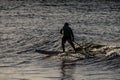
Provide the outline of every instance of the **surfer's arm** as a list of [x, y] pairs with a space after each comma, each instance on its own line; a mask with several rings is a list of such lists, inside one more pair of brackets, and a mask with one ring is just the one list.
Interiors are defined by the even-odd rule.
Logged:
[[74, 40], [74, 35], [72, 29], [71, 31], [71, 36], [73, 42]]
[[60, 32], [61, 35], [63, 30], [63, 29], [61, 29]]

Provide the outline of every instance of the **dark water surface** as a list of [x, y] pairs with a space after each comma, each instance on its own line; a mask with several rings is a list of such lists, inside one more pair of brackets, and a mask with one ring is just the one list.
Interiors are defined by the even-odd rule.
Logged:
[[[62, 37], [59, 33], [60, 27], [61, 29], [65, 21], [69, 22], [72, 29], [75, 34], [75, 38], [76, 42], [92, 42], [102, 44], [112, 45], [116, 45], [119, 46], [120, 40], [120, 36], [119, 38], [120, 32], [120, 4], [118, 1], [117, 3], [113, 2], [75, 2], [77, 1], [62, 3], [63, 2], [57, 3], [52, 2], [42, 3], [38, 1], [13, 1], [1, 0], [0, 5], [0, 80], [119, 80], [120, 78], [120, 71], [119, 66], [120, 68], [119, 62], [120, 58], [112, 59], [113, 60], [96, 59], [96, 58], [80, 60], [72, 62], [67, 62], [63, 60], [57, 58], [53, 59], [54, 55], [50, 56], [49, 56], [35, 52], [36, 49], [40, 50], [56, 52], [54, 51], [60, 51], [61, 49], [61, 37]], [[69, 47], [68, 43], [65, 47]]]

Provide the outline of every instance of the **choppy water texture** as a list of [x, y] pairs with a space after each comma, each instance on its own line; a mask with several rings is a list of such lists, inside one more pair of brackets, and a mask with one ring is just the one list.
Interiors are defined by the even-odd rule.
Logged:
[[[0, 5], [0, 80], [120, 80], [120, 66], [119, 64], [120, 58], [118, 57], [109, 60], [104, 58], [93, 58], [89, 59], [77, 60], [73, 62], [68, 62], [65, 60], [53, 58], [44, 54], [41, 54], [34, 51], [37, 49], [42, 51], [51, 53], [52, 52], [56, 52], [61, 50], [61, 39], [62, 35], [59, 34], [59, 31], [62, 27], [66, 21], [70, 23], [71, 28], [72, 28], [75, 35], [75, 39], [77, 43], [86, 42], [93, 42], [99, 44], [111, 45], [115, 45], [119, 46], [120, 40], [120, 36], [119, 38], [120, 32], [120, 3], [110, 2], [78, 2], [74, 1], [70, 2], [51, 2], [29, 1], [13, 1], [1, 0]], [[68, 48], [70, 47], [67, 43], [66, 46]]]

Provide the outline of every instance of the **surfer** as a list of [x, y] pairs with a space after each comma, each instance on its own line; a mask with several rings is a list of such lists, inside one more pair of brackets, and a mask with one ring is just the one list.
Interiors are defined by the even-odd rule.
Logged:
[[66, 22], [63, 27], [60, 31], [61, 34], [63, 34], [62, 41], [62, 48], [64, 53], [65, 51], [65, 44], [67, 40], [69, 42], [67, 43], [71, 43], [70, 44], [76, 53], [75, 47], [73, 43], [74, 39], [74, 35], [72, 30], [69, 26], [69, 23]]

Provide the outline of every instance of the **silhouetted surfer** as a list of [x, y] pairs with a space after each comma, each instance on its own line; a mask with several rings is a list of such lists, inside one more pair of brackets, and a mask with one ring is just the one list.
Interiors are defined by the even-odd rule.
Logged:
[[68, 41], [74, 50], [76, 52], [74, 44], [73, 45], [74, 37], [73, 32], [71, 28], [70, 28], [68, 23], [66, 22], [63, 27], [60, 31], [61, 34], [63, 34], [62, 41], [62, 48], [64, 53], [65, 51], [65, 45], [66, 41]]

